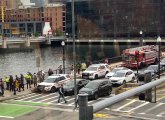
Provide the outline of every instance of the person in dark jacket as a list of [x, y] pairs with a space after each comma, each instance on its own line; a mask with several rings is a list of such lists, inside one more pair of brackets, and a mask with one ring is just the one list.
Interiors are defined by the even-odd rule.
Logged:
[[10, 75], [9, 80], [10, 87], [10, 91], [13, 91], [13, 82], [14, 80], [12, 75]]
[[58, 91], [59, 93], [58, 104], [60, 101], [61, 96], [65, 102], [66, 104], [67, 102], [64, 96], [64, 94], [63, 85], [61, 84]]
[[33, 75], [33, 79], [34, 87], [38, 86], [37, 85], [37, 74], [35, 72]]
[[24, 90], [24, 78], [23, 74], [20, 74], [20, 90], [22, 87], [23, 92]]
[[52, 69], [49, 68], [48, 72], [48, 76], [51, 76], [53, 73]]
[[0, 80], [0, 96], [3, 96], [4, 94], [4, 83], [1, 77]]

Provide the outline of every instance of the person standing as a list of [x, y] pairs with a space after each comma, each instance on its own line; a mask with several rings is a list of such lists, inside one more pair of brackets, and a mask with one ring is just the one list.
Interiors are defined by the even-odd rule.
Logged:
[[36, 73], [34, 73], [33, 78], [34, 87], [38, 86], [37, 85], [37, 77]]
[[19, 86], [20, 82], [19, 84], [19, 79], [17, 75], [14, 77], [16, 77], [15, 80], [15, 87], [16, 91], [19, 91]]
[[6, 88], [8, 91], [10, 86], [9, 77], [5, 76], [4, 80], [6, 83]]
[[58, 103], [60, 103], [60, 102], [61, 96], [65, 102], [66, 104], [67, 102], [64, 96], [64, 92], [63, 85], [61, 84], [58, 91], [59, 93]]
[[23, 92], [24, 90], [24, 78], [23, 74], [20, 74], [20, 90], [22, 87]]
[[31, 83], [30, 79], [31, 81], [31, 76], [28, 74], [26, 74], [25, 77], [27, 85], [27, 89], [30, 88], [31, 88]]
[[77, 70], [78, 74], [80, 74], [81, 66], [80, 62], [79, 64], [78, 62], [77, 64], [76, 67], [77, 65]]
[[0, 80], [0, 95], [3, 96], [4, 94], [4, 83], [1, 77]]
[[48, 72], [48, 76], [51, 76], [53, 73], [52, 69], [49, 68]]
[[10, 88], [10, 91], [13, 91], [13, 80], [14, 82], [13, 77], [11, 74], [9, 78], [9, 82], [10, 86], [9, 84]]
[[58, 68], [59, 70], [59, 74], [62, 74], [63, 70], [62, 72], [62, 66], [61, 64]]

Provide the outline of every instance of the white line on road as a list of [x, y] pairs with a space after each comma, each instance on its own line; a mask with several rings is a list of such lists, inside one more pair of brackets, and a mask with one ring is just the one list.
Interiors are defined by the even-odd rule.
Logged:
[[148, 104], [150, 103], [148, 102], [146, 102], [138, 106], [127, 111], [124, 112], [130, 112], [135, 110]]
[[40, 101], [38, 102], [43, 102], [51, 99], [54, 98], [55, 98], [59, 96], [55, 96], [48, 98]]
[[155, 106], [145, 111], [145, 113], [149, 112], [150, 111], [164, 104], [165, 103], [160, 103]]
[[[47, 103], [49, 104], [50, 103], [57, 102], [59, 100], [57, 99], [54, 100]], [[66, 96], [68, 97], [65, 97], [66, 100], [69, 96]]]
[[54, 93], [50, 94], [43, 96], [35, 98], [36, 99], [28, 100], [31, 102], [35, 100], [44, 98], [52, 95], [56, 95], [57, 94]]
[[29, 96], [36, 94], [37, 93], [29, 93], [31, 94], [27, 94], [16, 98], [17, 99], [19, 99]]
[[0, 118], [9, 118], [13, 119], [15, 117], [7, 116], [1, 116], [0, 114]]
[[136, 100], [134, 98], [133, 100], [129, 102], [126, 104], [125, 104], [122, 106], [116, 109], [113, 110], [115, 111], [119, 111], [123, 108], [135, 102]]
[[18, 100], [16, 101], [21, 101], [34, 97], [40, 96], [42, 94], [38, 94], [28, 97]]

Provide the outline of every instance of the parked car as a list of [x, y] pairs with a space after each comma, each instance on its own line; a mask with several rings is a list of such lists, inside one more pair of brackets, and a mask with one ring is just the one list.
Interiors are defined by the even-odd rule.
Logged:
[[127, 70], [129, 68], [123, 67], [116, 67], [118, 68], [114, 68], [113, 70], [106, 74], [105, 78], [107, 78], [107, 79], [113, 76], [117, 71], [122, 70]]
[[[158, 74], [158, 65], [151, 65], [149, 66], [148, 66], [146, 70], [143, 72], [146, 73], [151, 72], [151, 75], [154, 76], [156, 74]], [[161, 65], [160, 66], [160, 73], [163, 73], [165, 71], [165, 67]]]
[[160, 61], [160, 65], [164, 66], [165, 68], [165, 58], [164, 58]]
[[110, 72], [109, 65], [107, 64], [94, 64], [90, 65], [84, 72], [83, 70], [82, 77], [84, 79], [97, 79], [103, 77], [105, 77], [106, 74]]
[[[74, 80], [71, 80], [69, 81], [63, 86], [64, 90], [64, 94], [67, 95], [73, 95], [74, 93], [75, 88], [74, 85]], [[90, 80], [82, 79], [76, 79], [76, 81], [77, 93], [78, 93], [80, 89], [86, 85], [89, 81]]]
[[69, 81], [71, 80], [69, 75], [67, 74], [54, 74], [52, 75], [47, 77], [47, 79], [46, 79], [42, 82], [38, 84], [37, 89], [39, 91], [43, 91], [52, 92], [52, 93], [56, 91], [59, 87], [59, 84], [64, 84]]
[[106, 79], [102, 80], [98, 80], [90, 81], [86, 86], [81, 89], [80, 88], [79, 94], [84, 94], [84, 93], [88, 94], [88, 99], [96, 99], [94, 100], [98, 99], [98, 97], [105, 95], [110, 95], [112, 91], [112, 86], [109, 81], [110, 80], [105, 80]]
[[134, 81], [136, 77], [135, 78], [135, 74], [132, 70], [128, 69], [129, 70], [122, 70], [118, 71], [110, 78], [109, 79], [112, 85], [113, 84], [121, 84], [119, 85], [123, 84], [126, 84], [127, 82]]

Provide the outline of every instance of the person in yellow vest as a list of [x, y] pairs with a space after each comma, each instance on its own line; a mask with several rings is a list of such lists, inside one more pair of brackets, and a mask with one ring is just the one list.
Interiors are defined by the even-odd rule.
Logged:
[[10, 84], [9, 77], [5, 76], [4, 80], [6, 83], [6, 89], [9, 90], [9, 89]]
[[85, 62], [84, 61], [81, 65], [82, 72], [83, 71], [87, 68], [85, 67], [87, 67]]
[[19, 89], [19, 79], [17, 75], [14, 77], [16, 77], [15, 80], [15, 88], [17, 92]]
[[29, 76], [29, 73], [25, 75], [26, 85], [27, 83], [27, 89], [30, 88], [31, 88], [31, 79], [32, 79], [30, 74]]

